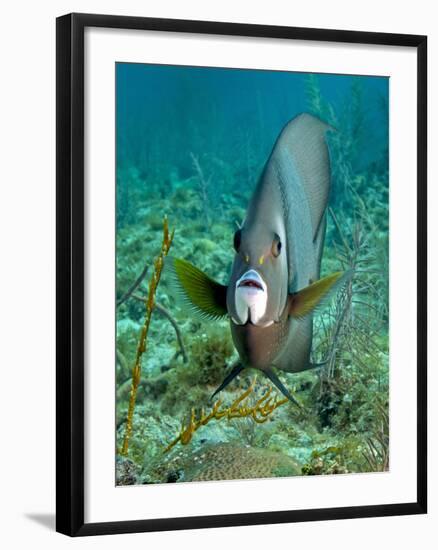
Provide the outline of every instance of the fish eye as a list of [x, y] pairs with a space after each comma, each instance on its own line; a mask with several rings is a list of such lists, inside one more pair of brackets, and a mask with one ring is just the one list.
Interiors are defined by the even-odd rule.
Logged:
[[240, 247], [241, 243], [241, 229], [239, 229], [235, 232], [234, 236], [234, 240], [233, 245], [236, 252], [239, 252]]
[[278, 235], [277, 234], [274, 238], [272, 245], [272, 253], [274, 257], [278, 257], [280, 255], [282, 247], [282, 244], [280, 239]]

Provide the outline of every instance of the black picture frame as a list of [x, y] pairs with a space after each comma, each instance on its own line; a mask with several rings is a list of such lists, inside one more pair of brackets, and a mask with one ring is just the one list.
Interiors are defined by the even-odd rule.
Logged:
[[[56, 380], [57, 402], [56, 453], [57, 467], [56, 530], [70, 536], [76, 536], [251, 525], [427, 513], [427, 422], [426, 409], [427, 387], [426, 357], [427, 341], [427, 294], [427, 248], [426, 170], [427, 160], [427, 37], [423, 36], [214, 22], [86, 14], [73, 13], [57, 18], [56, 66], [57, 170], [57, 365]], [[253, 37], [263, 37], [298, 40], [415, 47], [417, 54], [417, 214], [418, 234], [417, 251], [418, 299], [417, 332], [417, 498], [415, 502], [393, 504], [221, 515], [169, 518], [97, 523], [84, 523], [84, 383], [84, 31], [86, 27], [99, 27]]]

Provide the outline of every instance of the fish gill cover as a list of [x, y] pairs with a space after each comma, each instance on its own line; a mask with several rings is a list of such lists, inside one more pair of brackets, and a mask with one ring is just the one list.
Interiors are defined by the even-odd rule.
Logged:
[[[389, 469], [388, 226], [388, 78], [339, 75], [118, 63], [116, 69], [117, 316], [116, 411], [117, 420], [116, 481], [118, 485], [263, 477], [384, 471]], [[246, 367], [230, 377], [241, 359], [233, 339], [228, 316], [211, 321], [186, 305], [169, 264], [180, 258], [207, 276], [199, 279], [227, 286], [236, 252], [236, 234], [243, 225], [249, 203], [277, 138], [287, 123], [303, 112], [316, 117], [335, 129], [327, 133], [331, 180], [329, 202], [324, 213], [327, 223], [320, 274], [321, 280], [335, 273], [353, 273], [313, 315], [313, 338], [309, 361], [321, 367], [299, 372], [271, 369], [277, 378], [268, 379], [262, 371]], [[151, 301], [149, 294], [163, 245], [163, 218], [175, 233]], [[245, 297], [257, 293], [258, 282], [245, 278]], [[211, 397], [227, 376], [232, 378], [218, 395]], [[285, 388], [296, 403], [286, 400], [278, 388]], [[135, 368], [135, 395], [133, 400], [133, 368]], [[279, 253], [276, 235], [272, 247]], [[141, 332], [148, 320], [147, 336]]]

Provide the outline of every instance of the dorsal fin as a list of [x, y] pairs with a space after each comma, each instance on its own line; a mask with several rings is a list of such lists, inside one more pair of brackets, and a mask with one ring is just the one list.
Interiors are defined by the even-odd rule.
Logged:
[[291, 120], [283, 129], [274, 147], [271, 157], [275, 157], [277, 151], [287, 151], [291, 158], [302, 183], [303, 189], [308, 202], [311, 216], [313, 238], [315, 238], [327, 205], [330, 185], [330, 172], [329, 155], [325, 135], [331, 127], [312, 115], [303, 113]]

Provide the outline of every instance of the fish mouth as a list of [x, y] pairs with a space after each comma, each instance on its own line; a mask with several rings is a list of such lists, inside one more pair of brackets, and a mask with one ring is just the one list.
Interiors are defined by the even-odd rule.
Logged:
[[258, 273], [254, 270], [249, 270], [238, 280], [236, 284], [236, 288], [243, 288], [254, 289], [255, 291], [259, 291], [266, 292], [266, 285], [263, 280]]
[[234, 295], [235, 313], [239, 324], [243, 325], [249, 321], [253, 324], [259, 323], [263, 317], [266, 311], [268, 297], [267, 286], [263, 279], [256, 271], [252, 269], [248, 271], [236, 282]]
[[238, 287], [253, 287], [263, 291], [263, 288], [261, 284], [254, 280], [250, 279], [246, 280], [245, 280], [239, 283]]

